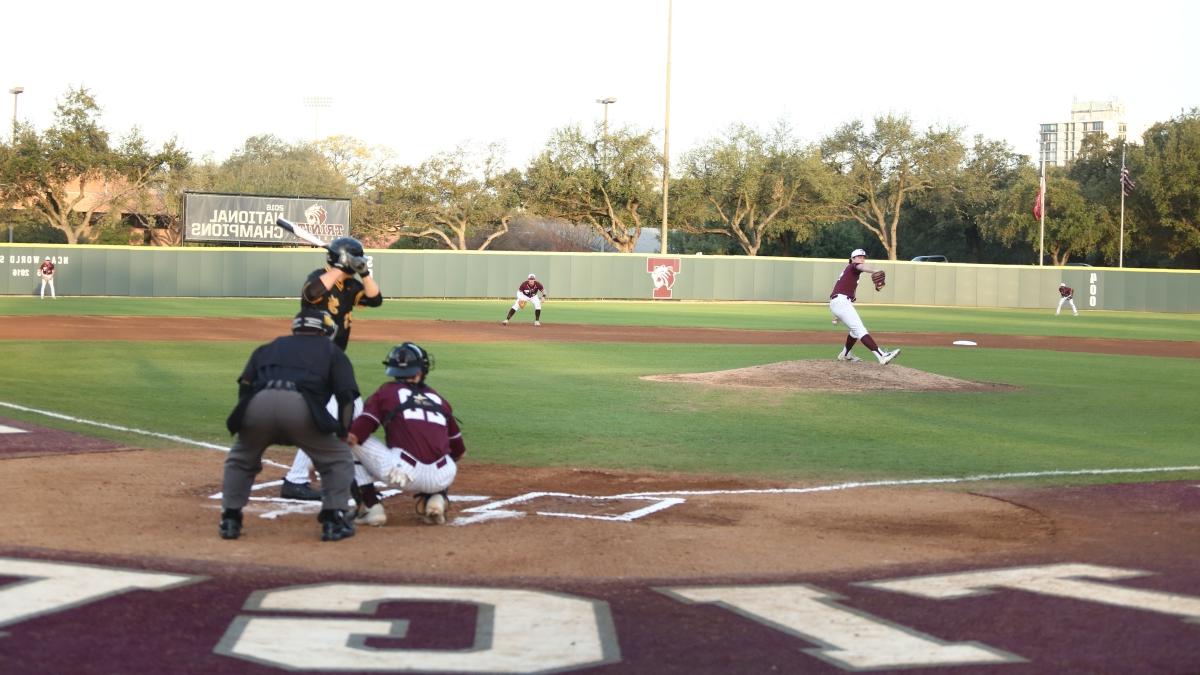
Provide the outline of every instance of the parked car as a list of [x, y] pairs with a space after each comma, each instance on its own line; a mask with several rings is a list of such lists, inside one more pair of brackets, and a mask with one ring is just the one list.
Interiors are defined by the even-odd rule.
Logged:
[[944, 263], [949, 261], [944, 255], [923, 255], [912, 258], [912, 262], [940, 262]]

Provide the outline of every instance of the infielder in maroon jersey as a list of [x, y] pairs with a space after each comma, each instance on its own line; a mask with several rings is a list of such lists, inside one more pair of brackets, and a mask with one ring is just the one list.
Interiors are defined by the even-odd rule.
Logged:
[[[392, 347], [385, 362], [387, 375], [396, 379], [382, 385], [367, 399], [362, 412], [352, 423], [347, 440], [358, 461], [379, 479], [415, 493], [417, 512], [430, 524], [444, 524], [448, 503], [448, 490], [456, 476], [458, 462], [466, 451], [462, 434], [449, 402], [425, 382], [433, 361], [428, 352], [411, 341]], [[358, 521], [377, 526], [387, 522], [382, 503], [369, 507], [373, 517], [360, 516]], [[371, 435], [380, 425], [385, 429], [386, 445]]]
[[515, 301], [501, 325], [507, 325], [517, 311], [523, 308], [527, 302], [534, 304], [535, 316], [534, 326], [540, 326], [540, 320], [542, 300], [548, 297], [543, 286], [537, 279], [534, 273], [530, 273], [527, 278], [518, 288]]
[[[346, 351], [352, 324], [351, 314], [356, 306], [379, 307], [383, 301], [381, 290], [371, 274], [362, 244], [352, 237], [339, 237], [329, 244], [326, 267], [314, 270], [307, 278], [301, 292], [301, 307], [323, 310], [329, 313], [338, 328], [333, 341], [341, 350]], [[299, 448], [292, 465], [282, 484], [280, 495], [284, 498], [317, 501], [322, 495], [309, 485], [309, 475], [313, 465], [311, 459]], [[373, 492], [373, 483], [359, 470], [356, 474], [356, 498], [378, 498]], [[361, 411], [362, 403], [361, 398], [355, 402], [355, 413]], [[371, 495], [361, 494], [364, 490]]]
[[832, 314], [846, 326], [848, 333], [843, 350], [836, 356], [839, 361], [857, 362], [863, 360], [851, 353], [851, 349], [859, 340], [874, 353], [880, 364], [888, 364], [900, 353], [900, 349], [886, 351], [880, 348], [865, 327], [854, 306], [855, 295], [860, 275], [865, 272], [869, 274], [879, 271], [865, 264], [866, 252], [862, 249], [855, 249], [850, 256], [849, 263], [837, 278], [830, 297], [830, 307]]
[[1064, 304], [1069, 303], [1075, 317], [1079, 315], [1073, 299], [1074, 290], [1063, 282], [1059, 285], [1058, 291], [1061, 297], [1056, 310], [1056, 316], [1059, 315]]

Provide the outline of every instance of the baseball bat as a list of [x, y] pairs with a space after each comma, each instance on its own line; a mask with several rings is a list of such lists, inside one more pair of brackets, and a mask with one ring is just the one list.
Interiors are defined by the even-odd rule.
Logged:
[[291, 233], [300, 239], [320, 248], [327, 248], [328, 244], [317, 237], [302, 226], [281, 217], [276, 220], [277, 226]]

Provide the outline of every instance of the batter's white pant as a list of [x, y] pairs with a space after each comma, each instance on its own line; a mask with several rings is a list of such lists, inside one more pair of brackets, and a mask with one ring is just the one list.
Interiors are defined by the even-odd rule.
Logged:
[[1078, 313], [1077, 309], [1074, 302], [1073, 303], [1073, 298], [1067, 297], [1062, 297], [1059, 302], [1056, 311], [1056, 315], [1059, 315], [1064, 304], [1068, 302], [1072, 310], [1073, 314], [1077, 315]]
[[40, 292], [40, 297], [44, 298], [45, 292], [48, 284], [51, 291], [52, 298], [56, 298], [56, 295], [53, 277], [42, 277]]
[[[286, 476], [286, 480], [293, 483], [308, 483], [310, 470], [314, 467], [312, 461], [302, 448], [298, 448], [293, 463]], [[372, 483], [372, 479], [356, 463], [355, 470], [356, 484], [361, 485]], [[338, 416], [336, 397], [331, 397], [327, 405], [327, 409], [336, 420]], [[361, 414], [364, 406], [363, 399], [359, 396], [354, 403], [354, 418]]]
[[839, 294], [829, 301], [830, 311], [848, 330], [851, 337], [858, 339], [869, 333], [858, 314], [854, 305], [846, 296]]
[[532, 304], [535, 310], [540, 310], [542, 305], [541, 296], [536, 294], [531, 298], [526, 296], [522, 293], [518, 292], [516, 295], [516, 299], [511, 309], [518, 312], [521, 308], [521, 302], [527, 302]]
[[456, 477], [457, 467], [453, 459], [447, 456], [431, 464], [422, 463], [402, 449], [389, 447], [375, 437], [370, 437], [357, 446], [351, 446], [351, 450], [361, 469], [365, 467], [372, 478], [387, 483], [387, 476], [392, 469], [398, 468], [411, 478], [411, 482], [405, 489], [408, 493], [419, 494], [433, 494], [449, 489]]

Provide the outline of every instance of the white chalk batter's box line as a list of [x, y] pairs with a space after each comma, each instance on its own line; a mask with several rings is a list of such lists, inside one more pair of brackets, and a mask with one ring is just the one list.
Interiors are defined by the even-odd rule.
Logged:
[[[616, 516], [575, 514], [552, 512], [534, 512], [538, 515], [609, 521], [629, 522], [684, 502], [684, 496], [709, 496], [765, 494], [797, 494], [837, 491], [862, 488], [952, 484], [1030, 478], [1102, 475], [1140, 474], [1200, 471], [1200, 465], [1171, 467], [1062, 470], [975, 475], [954, 477], [845, 482], [839, 484], [794, 488], [777, 488], [726, 490], [657, 491], [604, 496], [571, 495], [566, 493], [535, 492], [462, 510], [472, 515], [456, 517], [451, 524], [462, 525], [500, 518], [522, 517], [526, 512], [505, 510], [503, 506], [547, 496], [592, 500], [644, 500], [657, 502], [649, 506]], [[7, 402], [0, 400], [0, 406], [81, 424], [154, 437], [202, 448], [228, 452], [227, 447], [177, 436], [84, 419]], [[274, 502], [283, 506], [260, 517], [275, 518], [284, 514], [319, 510], [319, 504], [278, 498], [251, 497], [252, 502]], [[451, 501], [485, 501], [491, 497], [461, 496], [451, 495]], [[280, 485], [280, 480], [255, 485], [251, 490]], [[263, 459], [263, 463], [286, 469], [290, 466]], [[398, 495], [399, 491], [386, 489], [380, 497]], [[219, 493], [210, 498], [220, 499]]]

